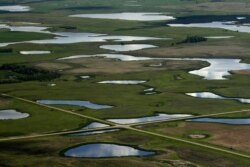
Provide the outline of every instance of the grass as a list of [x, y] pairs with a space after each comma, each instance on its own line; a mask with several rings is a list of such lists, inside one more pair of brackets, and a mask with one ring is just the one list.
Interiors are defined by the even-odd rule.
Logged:
[[0, 132], [0, 136], [3, 137], [16, 136], [21, 135], [36, 134], [52, 132], [68, 130], [77, 129], [87, 123], [87, 120], [79, 118], [66, 114], [44, 108], [37, 106], [14, 100], [13, 100], [7, 104], [3, 105], [5, 106], [1, 106], [1, 109], [16, 109], [17, 111], [30, 114], [30, 117], [24, 119], [16, 120], [9, 120], [1, 121]]

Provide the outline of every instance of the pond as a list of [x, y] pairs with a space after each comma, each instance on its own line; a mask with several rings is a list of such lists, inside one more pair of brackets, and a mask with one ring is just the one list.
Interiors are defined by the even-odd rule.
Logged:
[[225, 124], [240, 125], [249, 125], [250, 123], [250, 118], [231, 118], [233, 119], [229, 118], [200, 118], [196, 119], [189, 120], [189, 121], [193, 122], [197, 122], [212, 123], [220, 123]]
[[45, 54], [49, 54], [52, 52], [48, 51], [20, 51], [20, 54], [25, 55], [36, 55]]
[[86, 144], [74, 147], [64, 152], [64, 155], [68, 157], [88, 158], [102, 158], [107, 157], [105, 158], [112, 157], [121, 157], [134, 156], [138, 156], [140, 157], [154, 155], [155, 153], [156, 152], [138, 149], [128, 146], [115, 144], [101, 143], [95, 143], [91, 144]]
[[94, 135], [98, 134], [109, 133], [119, 131], [119, 129], [112, 129], [108, 130], [101, 130], [97, 131], [83, 132], [75, 133], [67, 135], [73, 137], [83, 136]]
[[92, 129], [100, 128], [109, 127], [109, 125], [97, 122], [93, 122], [91, 123], [86, 126], [82, 128], [83, 130]]
[[26, 12], [31, 10], [32, 9], [28, 6], [18, 5], [9, 5], [7, 6], [0, 6], [0, 11], [16, 12]]
[[81, 55], [71, 56], [57, 59], [60, 60], [65, 60], [74, 59], [83, 58], [96, 57], [100, 57], [110, 59], [116, 59], [122, 61], [140, 61], [147, 60], [158, 59], [158, 58], [142, 57], [137, 57], [128, 55], [120, 54], [98, 54], [94, 55]]
[[120, 124], [128, 124], [141, 123], [157, 121], [166, 120], [172, 119], [183, 118], [191, 117], [193, 115], [185, 114], [156, 114], [156, 115], [144, 117], [135, 118], [121, 119], [108, 119], [108, 121]]
[[204, 98], [215, 99], [219, 99], [232, 100], [236, 100], [242, 103], [250, 103], [250, 99], [241, 98], [227, 97], [220, 96], [210, 92], [200, 92], [196, 93], [186, 93], [186, 95], [199, 98]]
[[30, 116], [28, 113], [24, 113], [18, 112], [17, 111], [12, 109], [7, 109], [9, 110], [0, 110], [0, 120], [13, 120], [26, 118]]
[[51, 39], [34, 40], [28, 41], [14, 42], [4, 43], [0, 43], [0, 47], [9, 46], [7, 45], [24, 43], [41, 44], [70, 44], [86, 42], [106, 42], [110, 41], [117, 42], [129, 42], [136, 41], [157, 40], [170, 40], [170, 38], [160, 38], [152, 37], [132, 36], [115, 36], [104, 34], [89, 33], [71, 32], [53, 32], [45, 31], [48, 27], [25, 26], [10, 26], [2, 24], [1, 26], [0, 24], [0, 28], [6, 28], [11, 30], [12, 31], [30, 32], [45, 33], [51, 34], [55, 35], [55, 37]]
[[241, 32], [250, 33], [250, 26], [249, 26], [245, 24], [237, 24], [237, 22], [232, 21], [230, 22], [218, 22], [202, 23], [198, 23], [182, 24], [168, 24], [168, 26], [173, 27], [189, 27], [196, 28], [194, 27], [201, 28], [219, 28], [232, 31]]
[[47, 31], [46, 30], [50, 27], [38, 26], [12, 26], [5, 24], [0, 24], [0, 29], [7, 29], [14, 32], [27, 32], [42, 33], [49, 33], [53, 34], [51, 32]]
[[172, 16], [168, 16], [161, 13], [110, 13], [106, 14], [102, 13], [104, 14], [82, 14], [70, 15], [70, 17], [88, 18], [103, 19], [113, 19], [124, 20], [141, 21], [158, 21], [167, 20], [171, 20], [176, 19]]
[[207, 61], [210, 65], [210, 66], [197, 70], [190, 71], [189, 73], [196, 75], [198, 75], [204, 77], [204, 79], [211, 80], [223, 80], [227, 79], [224, 77], [227, 76], [231, 75], [230, 72], [231, 71], [237, 70], [250, 69], [250, 64], [243, 63], [242, 64], [241, 59], [213, 59], [195, 58], [168, 58], [168, 60], [190, 60], [190, 61], [194, 60], [203, 61]]
[[158, 46], [146, 44], [122, 44], [120, 45], [104, 45], [100, 46], [100, 48], [109, 50], [118, 51], [118, 52], [121, 51], [121, 52], [126, 51], [134, 51], [144, 49], [151, 48], [155, 48]]
[[91, 109], [108, 109], [113, 107], [113, 106], [97, 104], [87, 101], [75, 100], [37, 100], [37, 103], [48, 105], [68, 105], [84, 107]]
[[104, 84], [120, 84], [131, 85], [135, 85], [143, 83], [147, 82], [146, 81], [136, 80], [112, 80], [108, 81], [102, 81], [97, 83]]

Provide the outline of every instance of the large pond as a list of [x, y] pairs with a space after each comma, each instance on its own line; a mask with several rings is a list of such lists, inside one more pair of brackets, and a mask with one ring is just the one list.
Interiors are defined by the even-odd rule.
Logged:
[[168, 24], [169, 26], [174, 27], [189, 27], [206, 28], [219, 28], [233, 31], [242, 32], [250, 33], [250, 26], [246, 24], [238, 24], [235, 22], [212, 22], [208, 23], [199, 23], [183, 24]]
[[193, 122], [197, 122], [212, 123], [220, 123], [225, 124], [240, 125], [249, 125], [250, 123], [250, 118], [231, 118], [233, 119], [229, 118], [200, 118], [196, 119], [189, 120], [189, 121]]
[[240, 59], [213, 59], [195, 58], [170, 58], [167, 60], [193, 60], [206, 61], [211, 64], [210, 65], [210, 66], [197, 70], [190, 71], [189, 73], [201, 76], [208, 80], [221, 80], [226, 79], [225, 76], [227, 76], [231, 75], [230, 72], [231, 71], [237, 70], [250, 69], [250, 64], [242, 63]]
[[171, 20], [176, 19], [172, 16], [167, 16], [161, 13], [110, 13], [106, 14], [107, 13], [103, 14], [79, 14], [69, 16], [71, 17], [90, 18], [105, 19], [114, 19], [125, 20], [142, 21], [154, 21], [167, 20]]
[[28, 6], [18, 5], [9, 5], [7, 6], [0, 6], [0, 11], [16, 12], [26, 12], [31, 10], [32, 9]]
[[160, 38], [152, 37], [132, 36], [125, 36], [101, 34], [94, 33], [90, 33], [70, 32], [53, 32], [47, 31], [48, 27], [36, 26], [11, 26], [4, 24], [0, 24], [0, 29], [5, 28], [15, 32], [17, 31], [24, 32], [28, 32], [47, 33], [52, 34], [56, 36], [55, 38], [49, 39], [36, 40], [28, 41], [14, 42], [4, 43], [0, 43], [0, 47], [9, 46], [7, 45], [14, 44], [24, 43], [43, 44], [71, 44], [85, 42], [106, 42], [110, 41], [119, 42], [143, 41], [150, 40], [170, 40], [170, 38]]
[[30, 116], [28, 113], [23, 113], [15, 111], [17, 110], [10, 109], [8, 110], [0, 110], [0, 120], [14, 120], [19, 119], [26, 118]]
[[155, 48], [158, 46], [146, 44], [122, 44], [120, 45], [104, 45], [100, 46], [100, 48], [109, 50], [118, 51], [122, 51], [120, 52], [127, 51], [132, 51], [144, 49], [151, 48]]
[[104, 84], [117, 84], [120, 85], [118, 84], [131, 85], [135, 85], [143, 83], [147, 82], [146, 81], [136, 80], [112, 80], [108, 81], [102, 81], [97, 83]]
[[220, 96], [210, 92], [200, 92], [196, 93], [186, 93], [186, 95], [198, 98], [202, 98], [217, 99], [221, 99], [232, 100], [236, 100], [242, 103], [250, 103], [250, 99], [240, 98], [226, 97]]
[[140, 123], [151, 122], [165, 120], [181, 118], [185, 118], [190, 117], [193, 115], [185, 114], [157, 114], [153, 116], [142, 117], [136, 118], [120, 119], [108, 119], [108, 121], [109, 121], [120, 124], [129, 124]]
[[147, 151], [139, 149], [134, 148], [129, 146], [115, 144], [99, 143], [95, 143], [91, 144], [87, 144], [74, 147], [64, 152], [64, 155], [68, 157], [88, 158], [92, 158], [117, 157], [137, 156], [143, 157], [141, 156], [148, 156], [153, 155], [156, 153], [152, 151]]
[[48, 105], [68, 105], [84, 107], [91, 109], [108, 109], [113, 107], [113, 106], [97, 104], [87, 101], [75, 100], [37, 100], [37, 103]]

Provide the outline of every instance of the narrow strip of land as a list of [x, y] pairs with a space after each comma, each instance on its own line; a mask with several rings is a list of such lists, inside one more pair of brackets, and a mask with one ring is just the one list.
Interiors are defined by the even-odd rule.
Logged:
[[[170, 136], [157, 133], [143, 130], [132, 127], [133, 126], [147, 124], [160, 122], [171, 121], [184, 120], [194, 118], [200, 118], [204, 117], [221, 115], [238, 113], [241, 112], [249, 112], [250, 110], [245, 110], [235, 111], [220, 113], [210, 114], [206, 115], [189, 117], [177, 119], [165, 120], [159, 121], [155, 121], [143, 123], [131, 124], [123, 125], [108, 121], [97, 118], [90, 116], [85, 115], [76, 113], [74, 112], [63, 109], [57, 107], [40, 104], [30, 100], [6, 94], [2, 94], [2, 96], [8, 97], [22, 101], [47, 108], [59, 111], [73, 115], [102, 123], [110, 125], [110, 127], [104, 128], [101, 129], [120, 128], [130, 130], [146, 134], [163, 138], [170, 140], [181, 142], [187, 144], [193, 145], [209, 149], [226, 153], [241, 157], [250, 159], [250, 156], [248, 155], [232, 151], [214, 146], [209, 145], [207, 144], [203, 144], [191, 141]], [[0, 142], [7, 141], [9, 141], [21, 139], [29, 139], [33, 138], [44, 137], [60, 135], [67, 134], [71, 133], [84, 132], [86, 130], [81, 130], [77, 131], [78, 130], [75, 131], [59, 132], [43, 134], [39, 134], [27, 136], [22, 136], [12, 137], [0, 139]]]

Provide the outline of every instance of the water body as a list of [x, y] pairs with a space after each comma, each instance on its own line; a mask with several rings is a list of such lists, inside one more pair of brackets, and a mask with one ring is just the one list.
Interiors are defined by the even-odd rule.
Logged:
[[70, 32], [53, 32], [47, 31], [45, 30], [49, 27], [33, 26], [9, 26], [5, 24], [0, 24], [0, 28], [4, 28], [12, 30], [10, 31], [28, 32], [45, 33], [55, 35], [55, 37], [51, 39], [33, 40], [29, 41], [13, 42], [4, 43], [0, 43], [0, 47], [9, 46], [7, 45], [24, 43], [41, 44], [70, 44], [86, 42], [106, 42], [110, 41], [117, 42], [128, 42], [137, 41], [158, 40], [170, 40], [170, 38], [161, 38], [151, 37], [131, 36], [115, 36], [104, 34], [90, 33]]
[[49, 54], [52, 52], [48, 51], [20, 51], [20, 54], [27, 55], [36, 55], [45, 54]]
[[28, 113], [24, 113], [18, 112], [15, 110], [10, 109], [8, 110], [0, 110], [0, 120], [13, 120], [26, 118], [30, 116]]
[[167, 20], [171, 20], [176, 19], [172, 16], [167, 16], [161, 13], [111, 13], [107, 14], [79, 14], [69, 16], [71, 17], [90, 18], [101, 19], [113, 19], [124, 20], [141, 21], [158, 21]]
[[198, 23], [182, 24], [168, 24], [168, 26], [173, 27], [192, 27], [196, 28], [194, 27], [201, 28], [219, 28], [227, 30], [241, 32], [250, 33], [250, 26], [242, 24], [236, 24], [238, 23], [231, 21], [233, 22], [218, 22], [202, 23]]
[[9, 5], [7, 6], [0, 6], [0, 11], [16, 12], [27, 12], [31, 10], [32, 9], [28, 6], [18, 5]]
[[120, 119], [108, 119], [108, 121], [109, 121], [120, 124], [127, 124], [140, 123], [151, 122], [155, 121], [166, 120], [180, 118], [184, 118], [192, 116], [193, 115], [183, 114], [156, 114], [156, 115], [144, 117], [136, 118]]
[[125, 44], [123, 45], [104, 45], [100, 46], [100, 48], [105, 49], [116, 51], [122, 51], [120, 52], [127, 51], [134, 51], [144, 49], [151, 48], [155, 48], [158, 46], [146, 44]]
[[92, 129], [100, 128], [109, 127], [109, 125], [97, 122], [93, 122], [91, 123], [86, 126], [82, 128], [83, 130]]
[[109, 133], [119, 131], [119, 129], [112, 129], [108, 130], [102, 130], [96, 131], [86, 132], [82, 132], [70, 134], [68, 136], [76, 137], [83, 136], [94, 135], [98, 134]]
[[163, 58], [143, 57], [137, 57], [129, 55], [119, 54], [98, 54], [94, 55], [83, 55], [71, 56], [58, 59], [59, 60], [64, 60], [81, 58], [96, 57], [102, 57], [112, 59], [117, 59], [123, 61], [133, 61], [154, 60], [179, 60], [184, 61], [182, 60], [191, 61], [205, 61], [211, 64], [207, 67], [197, 70], [190, 71], [189, 73], [203, 77], [208, 80], [222, 80], [226, 79], [225, 76], [227, 76], [231, 75], [229, 71], [246, 70], [250, 69], [250, 64], [243, 63], [242, 64], [241, 59], [219, 59], [221, 58], [215, 59], [195, 58]]
[[204, 38], [211, 39], [229, 39], [235, 37], [233, 36], [208, 36]]
[[234, 100], [238, 101], [242, 103], [250, 103], [250, 99], [238, 98], [232, 98], [220, 96], [210, 92], [200, 92], [198, 93], [186, 93], [186, 95], [198, 98], [202, 98], [217, 99], [221, 99], [230, 100]]
[[196, 75], [198, 75], [204, 77], [204, 79], [211, 80], [222, 80], [226, 79], [225, 76], [227, 76], [232, 75], [228, 72], [236, 70], [250, 69], [250, 64], [242, 63], [241, 64], [241, 59], [213, 59], [195, 58], [170, 58], [167, 60], [191, 60], [206, 61], [211, 64], [210, 65], [210, 66], [197, 70], [190, 71], [189, 73]]
[[0, 29], [7, 29], [14, 32], [27, 32], [42, 33], [49, 33], [53, 34], [52, 32], [46, 31], [49, 27], [39, 26], [12, 26], [5, 24], [0, 24]]
[[91, 76], [80, 76], [81, 79], [87, 79], [91, 78]]
[[120, 84], [131, 85], [135, 85], [143, 83], [147, 82], [146, 81], [134, 80], [112, 80], [108, 81], [102, 81], [97, 83], [104, 84]]
[[70, 105], [84, 107], [91, 109], [108, 109], [113, 107], [114, 106], [104, 105], [96, 104], [88, 101], [74, 100], [37, 100], [37, 103], [48, 105]]
[[89, 33], [65, 32], [57, 32], [59, 33], [54, 33], [58, 36], [53, 39], [41, 40], [36, 40], [30, 41], [30, 43], [41, 44], [69, 44], [85, 42], [105, 42], [109, 41], [120, 42], [142, 41], [149, 40], [163, 40], [164, 38], [147, 37], [131, 36], [115, 36], [104, 34]]
[[188, 120], [192, 122], [197, 122], [212, 123], [220, 123], [225, 124], [240, 125], [249, 125], [250, 123], [250, 118], [231, 118], [233, 119], [229, 118], [198, 118], [200, 119], [196, 119]]
[[97, 54], [95, 55], [79, 55], [66, 57], [58, 59], [59, 60], [64, 60], [75, 59], [82, 58], [97, 57], [101, 57], [109, 59], [117, 59], [121, 61], [140, 61], [147, 60], [158, 59], [158, 58], [142, 57], [137, 57], [128, 55], [120, 54]]
[[63, 154], [68, 157], [73, 157], [92, 158], [102, 158], [107, 157], [105, 158], [112, 157], [121, 157], [134, 156], [138, 156], [142, 157], [143, 156], [148, 156], [153, 155], [156, 153], [152, 151], [146, 151], [123, 145], [114, 144], [100, 143], [94, 143], [92, 144], [87, 144], [79, 146], [74, 147], [68, 150]]

